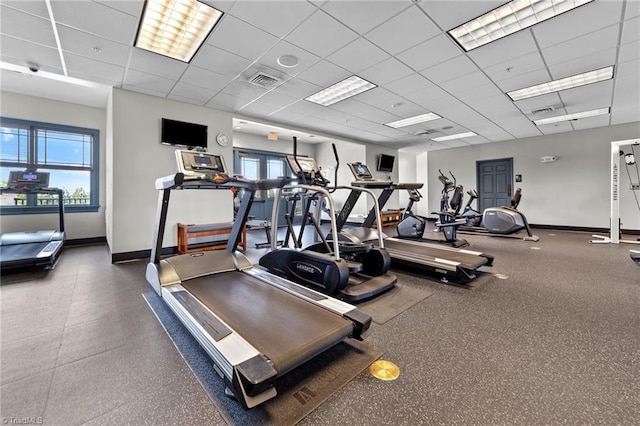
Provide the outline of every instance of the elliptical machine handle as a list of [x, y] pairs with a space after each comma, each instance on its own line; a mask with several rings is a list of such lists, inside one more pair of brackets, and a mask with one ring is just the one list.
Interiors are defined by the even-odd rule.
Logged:
[[340, 164], [339, 157], [337, 151], [337, 149], [335, 143], [332, 143], [332, 147], [336, 161], [336, 166], [334, 174], [334, 188], [338, 188], [338, 171]]

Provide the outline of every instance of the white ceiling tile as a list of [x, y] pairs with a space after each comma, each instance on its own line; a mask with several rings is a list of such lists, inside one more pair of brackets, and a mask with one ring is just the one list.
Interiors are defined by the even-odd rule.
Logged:
[[636, 1], [628, 1], [626, 2], [625, 11], [625, 18], [623, 19], [629, 19], [638, 16], [640, 16], [640, 2]]
[[405, 96], [406, 94], [410, 94], [423, 89], [434, 86], [434, 84], [428, 80], [423, 76], [419, 74], [412, 74], [408, 76], [392, 82], [385, 85], [387, 89], [394, 92], [401, 96]]
[[311, 102], [303, 100], [301, 100], [287, 107], [288, 110], [304, 115], [311, 115], [322, 116], [327, 108]]
[[308, 2], [300, 1], [236, 1], [228, 13], [240, 19], [266, 31], [280, 38], [286, 35], [312, 14], [317, 9]]
[[268, 90], [264, 88], [239, 80], [235, 80], [232, 82], [221, 91], [227, 94], [233, 96], [245, 101], [244, 104], [248, 103], [258, 98], [267, 92]]
[[441, 32], [433, 23], [417, 6], [414, 5], [378, 26], [367, 34], [365, 37], [389, 53], [395, 55], [435, 36]]
[[462, 50], [446, 35], [441, 34], [431, 39], [417, 45], [395, 56], [414, 70], [419, 71], [441, 63], [450, 59], [454, 58], [463, 54]]
[[195, 105], [202, 106], [203, 106], [204, 102], [198, 99], [194, 99], [180, 96], [172, 94], [170, 94], [165, 98], [170, 99], [176, 101]]
[[492, 42], [472, 50], [467, 53], [470, 58], [480, 67], [484, 68], [499, 64], [507, 64], [513, 60], [520, 57], [537, 51], [538, 49], [534, 39], [529, 30], [523, 30]]
[[516, 138], [524, 138], [536, 136], [540, 134], [536, 126], [531, 120], [524, 116], [520, 115], [515, 115], [506, 119], [501, 120], [500, 125], [504, 130], [512, 135]]
[[191, 100], [191, 103], [196, 103], [200, 105], [203, 105], [211, 99], [218, 91], [204, 88], [200, 86], [195, 86], [182, 82], [178, 82], [173, 88], [167, 97], [171, 99], [175, 99], [179, 98]]
[[378, 85], [383, 85], [403, 78], [414, 73], [410, 68], [394, 58], [389, 58], [359, 73], [359, 76]]
[[30, 63], [39, 65], [42, 70], [51, 72], [62, 73], [62, 66], [58, 50], [55, 48], [33, 43], [20, 39], [5, 35], [0, 38], [0, 57], [5, 61], [24, 66]]
[[53, 15], [58, 25], [63, 25], [82, 30], [123, 44], [132, 45], [137, 31], [138, 21], [135, 17], [99, 3], [84, 1], [53, 1], [52, 4]]
[[189, 66], [181, 77], [177, 82], [208, 89], [214, 92], [211, 96], [219, 91], [232, 81], [232, 78], [194, 66]]
[[253, 61], [260, 57], [265, 51], [276, 44], [279, 39], [264, 31], [242, 21], [230, 15], [224, 15], [208, 37], [206, 43], [236, 54], [249, 60]]
[[595, 54], [602, 51], [608, 50], [613, 46], [617, 45], [619, 34], [619, 25], [614, 25], [603, 29], [547, 48], [542, 50], [542, 55], [545, 61], [549, 66], [586, 56]]
[[[523, 113], [527, 115], [531, 113], [531, 111], [538, 110], [548, 107], [552, 107], [557, 110], [562, 109], [564, 105], [558, 93], [551, 93], [545, 95], [537, 96], [532, 98], [521, 100], [514, 102], [514, 103]], [[560, 115], [562, 113], [555, 112], [550, 114]], [[535, 118], [543, 118], [542, 116]]]
[[372, 43], [363, 38], [359, 38], [325, 58], [335, 64], [356, 74], [365, 69], [384, 60], [389, 58], [390, 56]]
[[408, 99], [421, 106], [430, 105], [430, 106], [437, 105], [437, 100], [451, 96], [449, 94], [438, 86], [432, 85], [422, 89], [416, 90], [410, 93], [405, 94], [404, 97]]
[[622, 31], [621, 44], [625, 44], [634, 41], [640, 40], [640, 16], [623, 22]]
[[[318, 62], [320, 58], [286, 41], [281, 40], [261, 57], [259, 58], [258, 62], [275, 69], [290, 76], [296, 76], [306, 69]], [[292, 55], [297, 57], [299, 61], [298, 65], [295, 67], [286, 67], [279, 64], [278, 59], [284, 55]]]
[[[36, 1], [14, 0], [3, 0], [2, 5], [10, 8], [24, 12], [47, 19], [49, 19], [49, 14], [46, 5], [45, 1]], [[1, 10], [4, 12], [4, 9]]]
[[499, 64], [483, 68], [484, 72], [494, 81], [498, 81], [515, 78], [521, 75], [527, 74], [535, 70], [543, 69], [546, 67], [539, 52], [537, 51], [517, 57]]
[[399, 119], [399, 117], [356, 100], [357, 96], [356, 97], [345, 100], [332, 105], [331, 108], [358, 117], [380, 123], [390, 122]]
[[572, 125], [575, 130], [582, 130], [599, 127], [608, 126], [611, 118], [610, 115], [601, 115], [603, 116], [598, 116], [581, 119], [571, 122]]
[[[118, 43], [78, 30], [63, 26], [59, 26], [58, 31], [63, 51], [72, 53], [120, 66], [126, 66], [129, 58], [129, 53], [132, 48], [131, 46]], [[94, 53], [93, 48], [98, 48], [102, 50], [98, 53]]]
[[300, 98], [295, 97], [279, 92], [274, 91], [270, 91], [265, 94], [258, 99], [258, 102], [272, 107], [272, 111], [283, 108], [296, 102], [300, 100]]
[[346, 25], [358, 33], [363, 34], [383, 23], [409, 6], [408, 2], [396, 1], [386, 1], [366, 0], [364, 1], [330, 1], [323, 5], [322, 9], [339, 21]]
[[118, 66], [76, 55], [67, 53], [63, 56], [65, 56], [66, 67], [70, 76], [77, 76], [77, 74], [87, 77], [89, 76], [98, 78], [104, 81], [109, 81], [118, 86], [122, 81], [124, 73], [124, 67]]
[[243, 114], [247, 114], [255, 117], [266, 116], [272, 113], [277, 109], [272, 106], [262, 103], [258, 101], [254, 101], [243, 106], [238, 110]]
[[205, 69], [215, 70], [218, 73], [230, 77], [235, 77], [242, 73], [251, 63], [251, 61], [232, 53], [208, 44], [204, 44], [198, 51], [191, 62], [191, 64]]
[[450, 1], [436, 0], [424, 0], [417, 4], [436, 22], [440, 25], [445, 32], [471, 20], [504, 4], [505, 0], [485, 0], [481, 1], [473, 0], [456, 0], [453, 7]]
[[451, 148], [462, 147], [471, 145], [469, 143], [465, 141], [460, 139], [461, 140], [452, 140], [441, 142], [444, 145]]
[[142, 13], [143, 7], [145, 0], [93, 0], [106, 6], [120, 11], [126, 13], [139, 19]]
[[286, 40], [318, 56], [323, 58], [343, 47], [358, 37], [356, 33], [321, 10], [318, 10], [309, 18], [305, 21], [304, 25], [297, 28], [286, 36]]
[[623, 63], [635, 60], [640, 57], [640, 40], [635, 41], [620, 46], [619, 59], [619, 63]]
[[531, 28], [539, 45], [543, 49], [575, 38], [595, 31], [616, 23], [620, 20], [623, 2], [619, 1], [595, 1], [586, 4], [536, 25]]
[[491, 84], [487, 84], [476, 86], [476, 87], [465, 85], [466, 87], [464, 91], [456, 92], [452, 92], [456, 98], [464, 102], [474, 100], [481, 101], [484, 99], [489, 98], [494, 96], [503, 95], [501, 88], [496, 87], [494, 83], [489, 83]]
[[319, 62], [300, 73], [297, 77], [298, 78], [323, 88], [330, 86], [352, 75], [350, 72], [327, 61], [324, 60]]
[[590, 71], [609, 66], [614, 65], [616, 61], [617, 50], [616, 47], [599, 52], [553, 65], [548, 66], [552, 79], [557, 79], [578, 74], [585, 72]]
[[126, 84], [122, 86], [123, 89], [147, 95], [152, 96], [163, 98], [165, 98], [168, 93], [168, 91], [166, 92], [150, 89], [138, 86], [130, 85]]
[[142, 49], [136, 48], [132, 48], [129, 66], [132, 69], [143, 72], [177, 80], [184, 72], [188, 65], [188, 64], [171, 58]]
[[247, 103], [245, 99], [241, 99], [232, 95], [227, 94], [223, 93], [217, 93], [205, 106], [212, 108], [225, 111], [235, 111]]
[[171, 90], [175, 84], [175, 80], [137, 71], [132, 69], [128, 69], [123, 82], [123, 87], [127, 86], [132, 88], [148, 90], [159, 93], [163, 93], [165, 97]]
[[510, 91], [527, 87], [552, 80], [547, 69], [545, 67], [534, 71], [499, 80], [496, 80], [496, 84], [504, 93]]
[[270, 114], [270, 118], [283, 122], [287, 123], [292, 122], [301, 117], [305, 115], [305, 114], [293, 111], [288, 108], [282, 108]]
[[274, 91], [282, 93], [300, 99], [307, 97], [323, 89], [324, 88], [307, 82], [298, 78], [294, 78], [286, 81], [274, 89]]
[[455, 94], [477, 89], [477, 88], [488, 85], [495, 89], [495, 86], [491, 80], [481, 71], [474, 71], [465, 75], [446, 81], [439, 86], [450, 93]]
[[0, 5], [0, 33], [4, 35], [8, 35], [35, 43], [51, 47], [57, 47], [51, 23], [48, 19], [44, 19], [27, 13], [22, 12]]
[[570, 122], [562, 122], [558, 123], [537, 126], [538, 131], [545, 135], [561, 133], [573, 131], [573, 127], [571, 126]]
[[[387, 111], [391, 113], [398, 114], [392, 106], [393, 105], [401, 102], [411, 103], [398, 95], [383, 88], [379, 87], [362, 93], [358, 95], [358, 101], [369, 104], [370, 105]], [[397, 108], [400, 109], [401, 105]]]
[[478, 67], [470, 60], [465, 56], [460, 56], [419, 72], [434, 83], [442, 83], [473, 72], [478, 70]]

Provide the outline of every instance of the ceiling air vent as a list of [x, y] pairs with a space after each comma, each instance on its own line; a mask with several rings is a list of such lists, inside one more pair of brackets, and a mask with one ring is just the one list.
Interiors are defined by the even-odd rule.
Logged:
[[415, 137], [416, 136], [430, 135], [436, 133], [440, 133], [436, 130], [432, 129], [427, 129], [427, 130], [419, 132], [414, 133]]
[[543, 114], [551, 112], [552, 112], [556, 109], [552, 106], [548, 106], [548, 107], [539, 108], [531, 111], [531, 114], [535, 115], [539, 114]]
[[248, 81], [253, 84], [261, 87], [268, 88], [272, 87], [280, 81], [274, 77], [262, 72], [258, 72], [258, 73], [251, 77]]

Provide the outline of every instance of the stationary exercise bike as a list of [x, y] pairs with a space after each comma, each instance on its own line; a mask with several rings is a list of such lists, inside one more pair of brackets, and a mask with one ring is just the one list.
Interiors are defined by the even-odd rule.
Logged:
[[510, 201], [511, 206], [494, 207], [486, 208], [482, 214], [471, 206], [474, 200], [478, 199], [478, 193], [473, 189], [466, 192], [470, 197], [460, 217], [466, 221], [465, 226], [461, 227], [461, 231], [480, 232], [504, 236], [509, 235], [525, 230], [527, 235], [522, 239], [526, 241], [538, 241], [540, 238], [532, 234], [530, 227], [524, 214], [517, 209], [522, 197], [522, 193], [521, 188], [517, 188], [514, 193]]
[[[414, 203], [421, 201], [422, 195], [418, 189], [408, 189], [409, 197], [409, 201], [407, 206], [403, 212], [401, 220], [397, 226], [397, 230], [398, 238], [409, 239], [417, 239], [426, 240], [449, 245], [453, 247], [464, 247], [469, 245], [466, 240], [457, 238], [457, 228], [466, 222], [457, 219], [462, 200], [462, 187], [456, 184], [455, 176], [451, 175], [453, 179], [453, 183], [439, 170], [440, 174], [439, 179], [443, 184], [440, 207], [440, 211], [431, 213], [438, 215], [438, 220], [435, 225], [443, 231], [444, 239], [432, 239], [424, 237], [427, 219], [421, 216], [414, 214], [412, 210]], [[453, 195], [449, 198], [449, 193], [453, 191]]]

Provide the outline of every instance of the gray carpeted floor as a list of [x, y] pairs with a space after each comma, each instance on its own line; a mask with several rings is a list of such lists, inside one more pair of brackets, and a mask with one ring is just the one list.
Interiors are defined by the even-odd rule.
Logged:
[[[300, 422], [307, 425], [524, 424], [640, 424], [640, 269], [629, 259], [629, 246], [589, 245], [590, 234], [535, 230], [541, 241], [535, 243], [465, 234], [473, 249], [495, 255], [495, 263], [468, 287], [446, 285], [409, 272], [395, 271], [402, 286], [433, 293], [382, 324], [374, 324], [367, 342], [402, 369], [397, 381], [379, 381], [363, 371]], [[106, 246], [68, 247], [54, 271], [2, 276], [1, 296], [0, 411], [3, 422], [40, 421], [48, 425], [103, 424], [165, 424], [222, 425], [226, 422], [186, 364], [141, 295], [150, 290], [144, 279], [145, 260], [111, 266]]]

